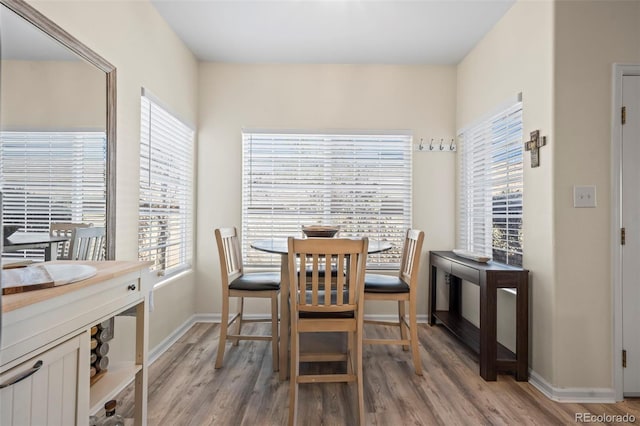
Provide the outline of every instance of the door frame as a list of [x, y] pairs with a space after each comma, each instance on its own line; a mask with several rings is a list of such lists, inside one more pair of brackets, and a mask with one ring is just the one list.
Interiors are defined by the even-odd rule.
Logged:
[[623, 400], [623, 370], [621, 360], [623, 338], [622, 327], [623, 323], [622, 308], [622, 247], [620, 243], [620, 230], [622, 226], [622, 126], [621, 121], [622, 93], [622, 84], [623, 76], [640, 76], [640, 64], [613, 64], [612, 105], [611, 168], [611, 230], [610, 234], [611, 254], [612, 294], [612, 314], [613, 318], [612, 337], [612, 375], [616, 402]]

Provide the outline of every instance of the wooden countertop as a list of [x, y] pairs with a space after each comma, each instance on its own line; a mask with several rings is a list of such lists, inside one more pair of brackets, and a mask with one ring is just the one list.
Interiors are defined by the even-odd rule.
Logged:
[[18, 294], [6, 295], [2, 295], [2, 312], [5, 313], [72, 292], [92, 285], [148, 267], [153, 262], [129, 261], [55, 261], [49, 263], [61, 264], [76, 263], [90, 265], [96, 267], [97, 271], [96, 275], [87, 279], [64, 285], [46, 289], [36, 290]]

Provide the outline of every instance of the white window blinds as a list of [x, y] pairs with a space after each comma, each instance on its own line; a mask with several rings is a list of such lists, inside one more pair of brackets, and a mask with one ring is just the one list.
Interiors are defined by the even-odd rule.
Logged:
[[[106, 196], [106, 136], [104, 132], [46, 132], [0, 131], [0, 178], [3, 194], [3, 224], [19, 225], [24, 232], [49, 232], [50, 222], [90, 222], [97, 226], [105, 226]], [[18, 255], [40, 260], [44, 259], [43, 250], [32, 250]]]
[[395, 268], [399, 264], [404, 234], [411, 224], [412, 199], [411, 182], [412, 176], [411, 137], [405, 135], [273, 134], [265, 133], [243, 133], [243, 214], [242, 233], [244, 260], [246, 266], [278, 266], [280, 258], [250, 248], [250, 243], [255, 240], [277, 237], [301, 236], [301, 225], [322, 224], [339, 225], [341, 237], [362, 236], [389, 241], [394, 245], [394, 250], [369, 256], [369, 268]]
[[523, 249], [522, 220], [523, 178], [522, 103], [518, 103], [485, 120], [464, 130], [459, 135], [458, 162], [458, 183], [459, 205], [458, 230], [458, 247], [492, 257], [494, 261], [521, 266]]
[[141, 102], [140, 186], [139, 221], [139, 259], [154, 262], [152, 269], [166, 275], [190, 267], [192, 259], [193, 164], [194, 134], [192, 129], [143, 94]]

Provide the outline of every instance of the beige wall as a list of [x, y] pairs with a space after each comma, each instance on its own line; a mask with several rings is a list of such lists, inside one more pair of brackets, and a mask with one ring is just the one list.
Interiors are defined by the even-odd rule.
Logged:
[[[457, 106], [456, 125], [461, 128], [510, 100], [514, 101], [520, 91], [523, 96], [523, 127], [525, 135], [538, 128], [548, 139], [550, 146], [543, 148], [540, 154], [541, 167], [533, 169], [529, 167], [530, 155], [525, 153], [523, 226], [524, 240], [524, 267], [530, 270], [530, 366], [547, 380], [552, 381], [554, 371], [552, 345], [554, 330], [554, 287], [553, 196], [553, 147], [552, 72], [553, 3], [549, 2], [532, 2], [522, 1], [515, 4], [501, 20], [457, 67]], [[512, 295], [500, 293], [499, 334], [503, 342], [512, 347], [514, 299]], [[470, 306], [477, 302], [477, 295], [463, 299]]]
[[[232, 65], [205, 63], [200, 65], [198, 209], [198, 229], [201, 236], [196, 249], [198, 269], [197, 313], [220, 313], [220, 275], [213, 231], [218, 226], [241, 225], [241, 129], [246, 128], [275, 129], [298, 129], [314, 131], [344, 129], [367, 130], [403, 129], [412, 131], [416, 142], [421, 137], [454, 135], [455, 126], [455, 68], [450, 66], [370, 66], [348, 65]], [[424, 251], [449, 248], [453, 245], [454, 179], [454, 155], [450, 153], [414, 153], [414, 201], [413, 224], [426, 232]], [[423, 253], [418, 308], [420, 314], [426, 314], [426, 295], [428, 268]], [[392, 312], [384, 306], [379, 308], [370, 306], [367, 312]]]
[[2, 129], [23, 131], [30, 130], [40, 131], [47, 130], [67, 131], [72, 130], [104, 130], [106, 125], [106, 103], [105, 76], [103, 72], [83, 61], [37, 61], [3, 60], [1, 64], [0, 77], [0, 125]]
[[[197, 63], [193, 55], [170, 29], [150, 3], [139, 1], [107, 1], [86, 2], [54, 1], [39, 1], [30, 3], [71, 34], [100, 54], [117, 68], [117, 132], [116, 259], [137, 259], [137, 231], [140, 121], [140, 99], [141, 87], [148, 89], [180, 116], [196, 125], [197, 91]], [[155, 309], [150, 318], [150, 349], [154, 347], [194, 314], [195, 285], [192, 273], [187, 273], [154, 292]]]
[[[556, 366], [555, 383], [560, 386], [585, 387], [612, 387], [612, 347], [612, 293], [610, 255], [610, 160], [612, 89], [612, 63], [640, 63], [640, 1], [558, 1], [555, 7], [555, 100], [555, 140], [551, 140], [555, 156], [554, 209], [556, 257], [556, 282], [554, 359]], [[597, 209], [574, 209], [572, 202], [572, 186], [577, 185], [597, 185]]]

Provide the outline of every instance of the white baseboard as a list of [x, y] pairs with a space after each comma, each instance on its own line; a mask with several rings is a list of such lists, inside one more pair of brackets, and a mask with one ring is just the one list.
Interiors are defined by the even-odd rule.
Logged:
[[[149, 365], [156, 361], [163, 353], [181, 337], [196, 323], [219, 323], [221, 319], [221, 314], [217, 313], [209, 313], [207, 314], [194, 314], [172, 333], [168, 336], [160, 343], [149, 352]], [[397, 320], [397, 315], [365, 315], [365, 318], [369, 320], [384, 321], [393, 321]], [[417, 315], [417, 323], [427, 323], [427, 314], [422, 315]], [[265, 316], [263, 315], [245, 315], [248, 318]]]
[[[365, 314], [365, 320], [381, 321], [396, 322], [399, 320], [397, 314]], [[426, 314], [419, 314], [416, 318], [417, 323], [428, 323], [427, 318], [428, 319]]]
[[[206, 322], [204, 323], [220, 322], [221, 318], [221, 314], [217, 313], [215, 314], [198, 314], [194, 315], [194, 322]], [[389, 315], [370, 314], [366, 314], [364, 318], [368, 320], [387, 321], [397, 321], [397, 315], [387, 314]], [[427, 318], [428, 319], [426, 314], [421, 314], [416, 317], [418, 323], [428, 323]], [[255, 318], [264, 317], [266, 314], [245, 314], [245, 317], [250, 319]]]
[[[204, 323], [219, 323], [221, 320], [221, 314], [219, 313], [209, 313], [205, 314], [195, 314], [193, 317], [195, 323], [201, 322]], [[249, 316], [247, 315], [247, 317], [251, 317]]]
[[148, 357], [150, 366], [154, 362], [172, 345], [190, 329], [197, 321], [195, 321], [195, 315], [188, 319], [179, 327], [175, 330], [160, 343], [150, 351]]
[[586, 403], [616, 403], [615, 392], [613, 388], [562, 388], [554, 387], [541, 376], [531, 369], [529, 372], [529, 383], [550, 399], [557, 402]]

